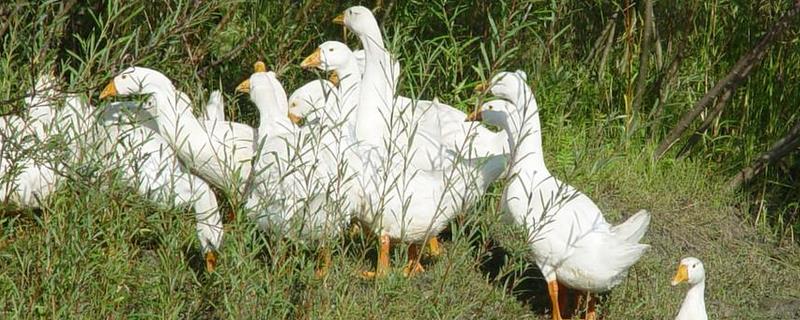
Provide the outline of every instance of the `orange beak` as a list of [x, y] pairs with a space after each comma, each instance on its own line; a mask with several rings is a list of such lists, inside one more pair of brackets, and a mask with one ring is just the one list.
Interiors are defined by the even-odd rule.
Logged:
[[688, 280], [688, 270], [686, 265], [682, 264], [678, 267], [678, 269], [671, 283], [672, 286], [675, 286], [683, 282]]
[[100, 94], [100, 100], [104, 99], [108, 97], [116, 96], [118, 93], [114, 83], [113, 78], [105, 87]]
[[332, 21], [335, 24], [344, 25], [344, 22], [345, 18], [343, 13], [335, 17]]
[[314, 52], [303, 60], [300, 65], [302, 69], [307, 69], [317, 67], [321, 65], [321, 51], [318, 47]]
[[477, 92], [485, 92], [488, 87], [488, 85], [484, 82], [482, 82], [475, 86], [474, 91]]
[[334, 70], [329, 77], [329, 79], [328, 79], [334, 86], [338, 87], [340, 80], [337, 73]]
[[256, 61], [258, 62], [254, 63], [254, 73], [262, 72], [266, 72], [266, 65], [261, 61]]
[[298, 125], [302, 122], [303, 118], [294, 114], [290, 112], [288, 113], [288, 117], [294, 124]]
[[477, 108], [466, 117], [465, 122], [478, 121], [482, 121], [482, 113], [479, 105]]
[[245, 93], [249, 93], [250, 89], [250, 83], [249, 79], [247, 79], [243, 81], [236, 87], [235, 91], [238, 92]]

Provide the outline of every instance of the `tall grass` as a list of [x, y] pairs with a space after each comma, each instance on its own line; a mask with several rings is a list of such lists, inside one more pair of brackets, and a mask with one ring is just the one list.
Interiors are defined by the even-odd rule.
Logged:
[[[657, 213], [649, 239], [655, 247], [626, 283], [608, 297], [602, 312], [613, 318], [668, 318], [676, 312], [680, 293], [662, 286], [681, 254], [706, 256], [713, 277], [711, 313], [718, 317], [754, 317], [769, 314], [758, 305], [760, 295], [797, 298], [800, 293], [784, 284], [797, 283], [796, 249], [775, 249], [771, 240], [794, 239], [800, 232], [797, 154], [782, 160], [739, 194], [730, 194], [720, 187], [726, 178], [754, 159], [798, 120], [800, 61], [798, 29], [793, 27], [770, 51], [757, 71], [735, 92], [728, 106], [683, 160], [677, 158], [680, 143], [666, 159], [655, 164], [647, 156], [680, 116], [726, 73], [793, 1], [658, 1], [654, 3], [655, 40], [640, 111], [633, 111], [645, 10], [642, 2], [507, 0], [474, 4], [455, 1], [383, 1], [377, 13], [390, 49], [401, 60], [400, 94], [430, 100], [434, 97], [468, 112], [484, 98], [471, 91], [475, 84], [502, 70], [525, 69], [542, 111], [546, 159], [559, 176], [594, 197], [613, 218], [644, 206]], [[228, 223], [219, 273], [204, 273], [189, 214], [146, 201], [112, 175], [89, 180], [70, 179], [45, 201], [42, 211], [12, 211], [4, 202], [0, 222], [0, 313], [5, 317], [59, 317], [123, 314], [139, 317], [234, 318], [350, 318], [354, 317], [489, 318], [536, 317], [547, 294], [537, 290], [520, 231], [502, 224], [496, 205], [503, 185], [492, 187], [487, 198], [452, 223], [446, 255], [426, 265], [430, 272], [409, 281], [396, 274], [376, 283], [357, 280], [352, 274], [371, 267], [372, 245], [360, 237], [338, 239], [330, 276], [314, 280], [315, 254], [300, 246], [258, 232], [242, 213]], [[162, 70], [200, 106], [211, 89], [224, 90], [227, 117], [257, 126], [257, 109], [232, 89], [251, 72], [252, 62], [263, 59], [289, 91], [320, 75], [300, 70], [298, 63], [320, 43], [333, 38], [358, 47], [357, 38], [342, 39], [342, 30], [329, 21], [350, 4], [307, 1], [211, 1], [7, 1], [0, 5], [0, 40], [0, 114], [18, 114], [26, 108], [22, 100], [38, 76], [53, 69], [64, 82], [64, 91], [88, 95], [94, 102], [101, 88], [114, 74], [133, 64]], [[734, 223], [741, 216], [775, 238]], [[757, 273], [754, 283], [744, 284], [736, 276]], [[395, 250], [392, 261], [403, 261], [405, 250]], [[786, 253], [771, 264], [766, 257]]]

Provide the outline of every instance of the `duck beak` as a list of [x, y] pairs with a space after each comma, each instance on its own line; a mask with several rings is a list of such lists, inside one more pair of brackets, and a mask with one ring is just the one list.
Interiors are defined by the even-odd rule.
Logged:
[[249, 93], [250, 91], [250, 83], [249, 79], [247, 79], [243, 81], [236, 87], [235, 91], [238, 92], [245, 93]]
[[288, 115], [289, 120], [296, 125], [298, 125], [302, 122], [303, 118], [300, 116], [294, 115], [293, 113], [289, 112]]
[[335, 24], [344, 25], [344, 19], [345, 21], [344, 13], [342, 13], [335, 17], [332, 21]]
[[320, 48], [317, 48], [314, 52], [303, 60], [300, 65], [302, 69], [308, 69], [316, 67], [319, 67], [321, 64], [321, 52]]
[[337, 73], [334, 70], [329, 77], [329, 79], [328, 79], [334, 86], [338, 87], [340, 80]]
[[108, 97], [116, 96], [118, 93], [114, 83], [113, 78], [105, 87], [100, 94], [100, 100], [104, 99]]
[[212, 251], [210, 251], [205, 254], [205, 257], [206, 271], [210, 273], [215, 271], [215, 270], [217, 263], [217, 259], [216, 254]]
[[482, 113], [479, 106], [475, 110], [466, 117], [465, 122], [480, 121], [482, 121]]
[[262, 72], [266, 72], [266, 67], [265, 63], [261, 61], [256, 61], [258, 62], [254, 63], [254, 73]]
[[681, 264], [678, 268], [678, 269], [671, 283], [672, 286], [675, 286], [683, 282], [688, 280], [688, 270], [686, 266], [686, 265]]
[[488, 85], [484, 82], [482, 82], [475, 86], [474, 91], [477, 92], [485, 92], [488, 87]]

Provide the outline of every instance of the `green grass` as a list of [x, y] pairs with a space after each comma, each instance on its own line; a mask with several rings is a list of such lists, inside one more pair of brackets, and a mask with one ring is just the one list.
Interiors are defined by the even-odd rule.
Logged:
[[[747, 188], [733, 194], [724, 188], [728, 177], [778, 138], [796, 118], [800, 54], [797, 30], [791, 30], [740, 88], [721, 117], [685, 159], [650, 160], [654, 145], [685, 111], [751, 47], [791, 1], [754, 3], [706, 2], [676, 6], [672, 2], [655, 2], [655, 14], [663, 58], [653, 58], [647, 87], [654, 86], [683, 41], [690, 52], [660, 103], [657, 88], [648, 88], [640, 115], [629, 115], [624, 102], [636, 77], [641, 26], [638, 6], [627, 14], [637, 15], [627, 40], [622, 13], [616, 22], [616, 33], [603, 66], [598, 54], [587, 60], [609, 17], [625, 3], [509, 1], [474, 6], [453, 1], [386, 1], [379, 17], [386, 31], [387, 43], [402, 61], [401, 93], [408, 96], [434, 97], [467, 111], [478, 101], [471, 87], [499, 70], [525, 69], [540, 104], [547, 163], [558, 176], [591, 196], [614, 223], [644, 207], [654, 214], [650, 230], [643, 240], [653, 247], [631, 271], [628, 280], [603, 298], [599, 311], [609, 319], [669, 319], [675, 315], [686, 289], [668, 286], [680, 258], [694, 255], [705, 262], [707, 273], [707, 305], [712, 319], [800, 318], [800, 251], [795, 239], [800, 221], [797, 214], [797, 155], [784, 160]], [[310, 247], [258, 232], [242, 211], [227, 224], [217, 272], [205, 273], [191, 214], [180, 208], [165, 208], [142, 198], [112, 175], [69, 180], [36, 211], [0, 208], [0, 310], [2, 318], [136, 317], [141, 318], [518, 318], [547, 319], [548, 297], [518, 228], [502, 224], [495, 208], [503, 186], [499, 184], [476, 207], [452, 221], [443, 256], [425, 261], [426, 273], [407, 279], [400, 274], [406, 248], [396, 245], [391, 258], [396, 271], [380, 281], [361, 280], [356, 273], [374, 267], [375, 245], [366, 239], [343, 237], [336, 240], [332, 269], [324, 279], [314, 278], [316, 252]], [[288, 91], [319, 75], [300, 70], [297, 63], [324, 39], [341, 40], [341, 30], [328, 21], [348, 5], [285, 1], [183, 3], [146, 1], [139, 3], [79, 3], [60, 16], [61, 4], [50, 2], [0, 4], [0, 11], [11, 18], [0, 24], [0, 102], [2, 113], [23, 109], [20, 96], [41, 72], [53, 68], [66, 81], [65, 90], [95, 96], [112, 75], [132, 63], [162, 70], [199, 104], [213, 88], [224, 89], [228, 118], [255, 125], [256, 108], [245, 98], [233, 95], [233, 88], [249, 74], [252, 63], [259, 58], [278, 73]], [[660, 119], [646, 116], [659, 105], [664, 108]]]

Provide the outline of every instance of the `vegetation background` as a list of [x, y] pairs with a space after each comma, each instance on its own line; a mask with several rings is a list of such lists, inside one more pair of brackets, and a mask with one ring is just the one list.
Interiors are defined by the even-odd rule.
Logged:
[[[474, 85], [501, 70], [525, 69], [541, 108], [546, 159], [557, 175], [592, 196], [614, 222], [644, 207], [655, 215], [645, 241], [654, 247], [631, 271], [628, 280], [603, 298], [600, 310], [606, 319], [664, 319], [674, 317], [686, 289], [667, 285], [681, 257], [692, 255], [704, 260], [708, 274], [707, 305], [712, 319], [800, 319], [800, 166], [798, 127], [800, 123], [800, 1], [633, 1], [399, 1], [385, 0], [362, 4], [375, 8], [389, 47], [402, 63], [400, 94], [430, 99], [434, 97], [468, 111], [483, 98], [473, 92]], [[148, 202], [110, 176], [68, 181], [36, 212], [0, 207], [0, 314], [4, 318], [130, 317], [143, 318], [549, 318], [546, 292], [517, 229], [501, 224], [496, 204], [503, 185], [499, 182], [479, 205], [455, 220], [446, 236], [446, 254], [425, 264], [428, 272], [408, 280], [397, 273], [377, 282], [358, 279], [356, 271], [372, 267], [375, 246], [361, 238], [341, 239], [330, 275], [321, 280], [313, 278], [314, 256], [300, 245], [258, 233], [242, 212], [226, 224], [226, 236], [217, 273], [203, 272], [191, 214]], [[6, 1], [0, 4], [0, 113], [17, 113], [25, 107], [21, 99], [40, 73], [56, 70], [68, 91], [95, 97], [112, 75], [132, 64], [164, 71], [201, 106], [212, 89], [224, 89], [228, 118], [256, 125], [256, 107], [232, 91], [259, 58], [278, 73], [288, 91], [322, 75], [300, 70], [298, 63], [324, 40], [343, 40], [342, 30], [329, 21], [353, 2], [285, 1]], [[699, 110], [677, 143], [669, 139], [677, 123], [692, 109]], [[760, 171], [741, 185], [732, 182], [740, 170], [754, 164]], [[705, 106], [694, 108], [722, 79], [722, 90]], [[757, 159], [780, 140], [781, 157]], [[393, 261], [401, 265], [406, 251], [398, 246]], [[661, 145], [673, 146], [657, 160]], [[360, 45], [352, 36], [346, 41], [353, 49]], [[743, 56], [745, 68], [736, 69]]]

